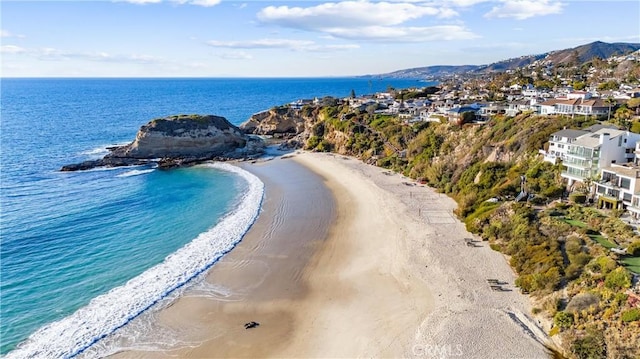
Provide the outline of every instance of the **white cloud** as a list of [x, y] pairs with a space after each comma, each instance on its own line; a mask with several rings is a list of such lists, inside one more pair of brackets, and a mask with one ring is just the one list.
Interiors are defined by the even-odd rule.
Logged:
[[350, 28], [364, 26], [389, 26], [401, 24], [407, 21], [416, 19], [426, 16], [451, 16], [456, 13], [448, 8], [444, 10], [434, 7], [404, 2], [400, 3], [360, 1], [344, 1], [335, 3], [326, 3], [310, 7], [268, 6], [260, 11], [257, 16], [262, 23], [313, 31], [322, 31], [328, 28]]
[[359, 48], [359, 45], [352, 44], [336, 45], [321, 45], [309, 40], [274, 39], [264, 39], [245, 41], [208, 41], [207, 44], [214, 47], [222, 48], [245, 49], [287, 49], [295, 51], [316, 52], [329, 52], [350, 50]]
[[489, 0], [449, 0], [446, 2], [454, 6], [463, 7], [467, 7], [475, 5], [481, 3], [491, 1]]
[[275, 48], [296, 49], [306, 46], [314, 45], [314, 41], [280, 39], [258, 39], [260, 40], [242, 41], [220, 41], [212, 40], [207, 42], [207, 44], [215, 47], [249, 49], [271, 49]]
[[448, 6], [438, 7], [427, 5], [423, 2], [402, 1], [388, 2], [390, 1], [375, 2], [361, 0], [359, 1], [345, 1], [333, 3], [324, 3], [319, 5], [307, 7], [271, 6], [262, 9], [257, 15], [258, 20], [264, 24], [272, 25], [308, 31], [319, 32], [335, 38], [382, 41], [411, 42], [427, 41], [471, 39], [478, 37], [462, 26], [452, 25], [428, 26], [400, 26], [407, 22], [425, 17], [448, 18], [458, 16], [457, 12]]
[[537, 16], [541, 16], [555, 14], [559, 14], [563, 11], [564, 4], [560, 2], [552, 0], [503, 0], [500, 5], [493, 7], [491, 11], [485, 15], [485, 17], [512, 18], [522, 20]]
[[[135, 4], [147, 4], [158, 3], [162, 2], [162, 0], [120, 0], [122, 1]], [[119, 0], [115, 0], [117, 1]]]
[[171, 0], [179, 4], [188, 4], [202, 6], [207, 7], [211, 7], [220, 4], [221, 0]]
[[441, 25], [443, 26], [421, 27], [394, 27], [374, 26], [364, 27], [357, 29], [334, 29], [330, 31], [334, 36], [349, 39], [370, 40], [384, 42], [417, 42], [447, 40], [465, 40], [478, 38], [478, 36], [461, 26], [455, 25]]
[[4, 46], [0, 46], [0, 53], [7, 54], [18, 54], [27, 52], [27, 50], [21, 47], [13, 45], [2, 45]]
[[14, 34], [9, 31], [5, 29], [1, 29], [0, 32], [0, 38], [25, 38], [25, 36], [23, 35], [18, 35]]
[[250, 54], [242, 51], [234, 51], [230, 52], [225, 52], [217, 54], [218, 57], [222, 59], [229, 60], [249, 60], [253, 58], [254, 57]]
[[[211, 7], [220, 4], [221, 0], [170, 0], [170, 2], [176, 3], [181, 5], [183, 4], [198, 5], [196, 6]], [[113, 0], [119, 2], [121, 1], [136, 4], [154, 4], [163, 2], [165, 0]]]
[[143, 64], [166, 63], [167, 61], [161, 58], [143, 54], [111, 54], [104, 52], [80, 52], [66, 51], [54, 48], [46, 48], [28, 49], [13, 45], [5, 45], [0, 47], [0, 52], [4, 54], [19, 54], [34, 57], [44, 61], [57, 61], [73, 59], [101, 62], [126, 63]]

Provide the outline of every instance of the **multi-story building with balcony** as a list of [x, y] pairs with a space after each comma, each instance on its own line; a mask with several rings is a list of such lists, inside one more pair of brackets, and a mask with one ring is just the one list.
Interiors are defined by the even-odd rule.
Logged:
[[[610, 166], [602, 168], [600, 174], [600, 179], [595, 184], [595, 190], [598, 197], [597, 203], [599, 208], [614, 209], [631, 209], [634, 205], [634, 196], [639, 197], [640, 189], [640, 167], [634, 162], [630, 162], [625, 164], [613, 164]], [[640, 208], [636, 204], [637, 211], [640, 212]]]
[[560, 114], [561, 115], [579, 115], [599, 117], [607, 117], [612, 108], [606, 101], [600, 98], [586, 99], [575, 98], [571, 99], [565, 98], [554, 98], [536, 105], [539, 114], [544, 115]]
[[565, 159], [562, 164], [566, 167], [561, 176], [567, 180], [570, 188], [575, 182], [583, 182], [587, 179], [593, 180], [597, 178], [600, 174], [601, 169], [611, 166], [613, 164], [624, 164], [628, 162], [632, 162], [635, 158], [635, 152], [636, 144], [640, 139], [640, 134], [636, 134], [625, 131], [604, 128], [594, 132], [585, 134], [575, 139], [568, 147]]
[[585, 130], [564, 129], [554, 133], [550, 136], [548, 150], [542, 150], [538, 151], [543, 155], [544, 162], [545, 161], [555, 164], [558, 159], [564, 161], [567, 159], [567, 154], [570, 143], [571, 144], [578, 138], [583, 135], [590, 133]]
[[549, 144], [547, 150], [542, 149], [538, 152], [543, 155], [543, 160], [555, 164], [558, 160], [565, 161], [567, 158], [567, 153], [570, 145], [581, 136], [591, 133], [594, 133], [602, 129], [618, 130], [618, 128], [614, 126], [597, 124], [581, 130], [569, 129], [564, 129], [551, 134], [548, 142]]

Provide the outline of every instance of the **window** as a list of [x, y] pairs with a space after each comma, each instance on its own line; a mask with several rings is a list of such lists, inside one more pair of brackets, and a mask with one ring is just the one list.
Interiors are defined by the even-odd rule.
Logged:
[[630, 193], [623, 193], [623, 200], [629, 202], [631, 202], [632, 198], [632, 194]]
[[630, 189], [631, 180], [627, 178], [621, 178], [620, 181], [620, 187], [626, 189]]

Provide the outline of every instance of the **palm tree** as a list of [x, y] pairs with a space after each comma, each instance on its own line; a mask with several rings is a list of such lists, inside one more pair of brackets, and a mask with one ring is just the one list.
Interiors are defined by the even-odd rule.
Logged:
[[611, 114], [611, 108], [617, 104], [615, 99], [612, 97], [608, 97], [605, 99], [605, 103], [607, 103], [609, 107], [608, 113], [608, 117], [607, 122], [611, 121], [610, 120]]

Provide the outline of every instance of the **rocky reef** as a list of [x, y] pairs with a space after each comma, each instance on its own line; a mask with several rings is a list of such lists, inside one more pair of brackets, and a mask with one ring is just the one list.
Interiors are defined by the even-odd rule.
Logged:
[[140, 128], [134, 141], [124, 146], [107, 148], [111, 152], [101, 159], [63, 166], [60, 170], [65, 171], [84, 170], [103, 166], [112, 167], [145, 164], [155, 162], [162, 168], [168, 168], [197, 163], [209, 160], [225, 160], [257, 157], [264, 151], [264, 142], [258, 137], [247, 135], [223, 117], [211, 115], [178, 115], [155, 119]]

